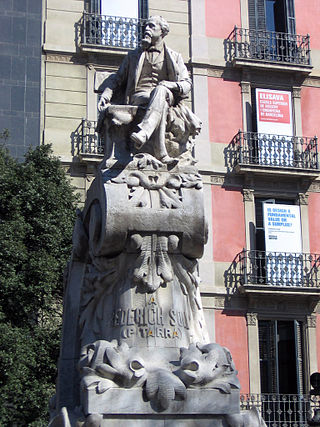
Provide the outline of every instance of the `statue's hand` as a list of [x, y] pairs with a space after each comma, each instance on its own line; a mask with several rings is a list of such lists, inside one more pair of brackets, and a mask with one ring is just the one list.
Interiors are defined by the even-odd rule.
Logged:
[[98, 104], [98, 111], [100, 112], [104, 110], [110, 102], [110, 100], [103, 96], [101, 96], [101, 97]]
[[160, 82], [159, 85], [165, 86], [165, 87], [173, 92], [175, 91], [179, 91], [179, 87], [177, 83], [176, 82], [163, 80], [163, 81]]

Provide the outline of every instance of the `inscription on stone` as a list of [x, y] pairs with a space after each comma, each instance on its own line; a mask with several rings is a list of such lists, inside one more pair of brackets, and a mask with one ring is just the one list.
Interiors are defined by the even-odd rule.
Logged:
[[189, 330], [190, 326], [189, 327], [190, 317], [184, 312], [182, 312], [171, 309], [167, 313], [163, 314], [163, 310], [154, 303], [151, 307], [149, 306], [143, 308], [119, 309], [113, 312], [112, 325], [115, 327], [121, 327], [121, 336], [125, 339], [137, 336], [142, 338], [153, 337], [158, 337], [167, 339], [176, 338], [180, 338], [182, 334], [181, 328]]

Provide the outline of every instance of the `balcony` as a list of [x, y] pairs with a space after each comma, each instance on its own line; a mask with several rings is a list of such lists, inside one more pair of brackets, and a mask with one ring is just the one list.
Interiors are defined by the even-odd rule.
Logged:
[[307, 427], [310, 425], [319, 425], [317, 424], [308, 423], [313, 417], [315, 410], [319, 409], [319, 402], [317, 397], [308, 395], [280, 394], [275, 393], [273, 394], [251, 394], [241, 395], [240, 400], [240, 404], [241, 410], [249, 410], [253, 406], [257, 407], [268, 427]]
[[79, 24], [79, 34], [80, 48], [83, 50], [95, 48], [110, 48], [120, 50], [136, 49], [140, 42], [144, 23], [145, 21], [141, 19], [111, 16], [88, 13], [84, 12]]
[[317, 137], [300, 137], [266, 134], [262, 134], [251, 132], [245, 132], [239, 131], [232, 140], [227, 150], [228, 164], [229, 168], [238, 173], [253, 172], [258, 173], [271, 173], [279, 175], [288, 174], [291, 176], [299, 176], [315, 178], [319, 173], [318, 148], [318, 142]]
[[252, 30], [235, 27], [227, 39], [229, 61], [235, 66], [251, 65], [257, 67], [266, 67], [277, 68], [282, 71], [289, 70], [302, 71], [309, 74], [312, 68], [310, 54], [310, 35], [306, 36], [262, 30]]
[[273, 252], [267, 252], [255, 250], [242, 250], [236, 257], [229, 272], [229, 281], [235, 285], [240, 292], [248, 294], [258, 293], [271, 294], [285, 294], [311, 296], [320, 296], [320, 254], [303, 253]]
[[101, 137], [97, 134], [95, 130], [97, 122], [95, 121], [91, 121], [83, 118], [80, 124], [77, 129], [73, 132], [71, 136], [72, 144], [72, 154], [79, 157], [83, 161], [99, 162], [102, 160], [104, 153], [104, 143]]

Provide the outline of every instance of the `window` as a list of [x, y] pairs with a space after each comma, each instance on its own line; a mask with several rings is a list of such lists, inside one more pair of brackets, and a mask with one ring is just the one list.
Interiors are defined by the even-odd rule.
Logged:
[[296, 320], [259, 320], [258, 328], [259, 332], [260, 370], [261, 392], [265, 393], [294, 394], [303, 394], [305, 390], [304, 378], [303, 341], [303, 323]]
[[257, 283], [275, 286], [291, 286], [295, 287], [302, 286], [304, 282], [304, 271], [303, 267], [304, 259], [302, 253], [301, 222], [300, 217], [300, 206], [294, 205], [293, 200], [267, 199], [257, 198], [255, 201], [255, 211], [256, 221], [255, 238], [256, 250], [254, 253], [254, 262], [253, 271], [256, 271], [256, 279]]
[[297, 40], [295, 26], [294, 7], [293, 0], [248, 0], [249, 12], [249, 23], [251, 52], [253, 57], [257, 59], [270, 61], [296, 63], [301, 61], [301, 50], [297, 47], [301, 44]]
[[271, 89], [256, 88], [251, 91], [252, 120], [251, 151], [251, 162], [255, 164], [278, 167], [299, 167], [301, 162], [299, 155], [300, 151], [299, 140], [293, 137], [293, 120], [292, 99], [290, 91], [275, 90]]
[[280, 32], [292, 34], [295, 34], [295, 28], [294, 5], [293, 0], [248, 0], [249, 14], [249, 28], [252, 30], [262, 30]]
[[119, 0], [115, 1], [105, 0], [87, 0], [85, 6], [86, 13], [84, 15], [83, 32], [82, 43], [89, 45], [94, 45], [107, 46], [113, 48], [118, 48], [133, 49], [137, 47], [141, 38], [143, 25], [143, 21], [148, 15], [148, 5], [147, 0]]
[[305, 399], [303, 395], [306, 391], [305, 379], [304, 342], [304, 327], [302, 321], [292, 320], [259, 320], [258, 324], [260, 363], [260, 376], [261, 392], [263, 396], [261, 404], [262, 415], [264, 420], [268, 426], [293, 426], [308, 425], [307, 421], [309, 410], [309, 402]]
[[[269, 204], [294, 205], [295, 205], [294, 200], [275, 199], [267, 198], [269, 199], [263, 198], [255, 198], [255, 206], [256, 228], [256, 250], [262, 251], [266, 251], [265, 238], [265, 233], [263, 213], [263, 206], [265, 203]], [[288, 247], [288, 252], [290, 249]]]

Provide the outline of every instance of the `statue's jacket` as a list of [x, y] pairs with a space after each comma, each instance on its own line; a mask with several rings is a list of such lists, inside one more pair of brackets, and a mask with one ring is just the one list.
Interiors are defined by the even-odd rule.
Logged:
[[[110, 75], [104, 82], [104, 93], [110, 99], [114, 91], [119, 88], [123, 89], [125, 94], [124, 104], [130, 104], [132, 95], [135, 93], [144, 63], [146, 53], [143, 49], [140, 48], [128, 53], [117, 72]], [[182, 99], [186, 98], [191, 89], [191, 80], [187, 69], [182, 58], [181, 54], [176, 52], [168, 47], [164, 43], [165, 58], [168, 74], [168, 80], [179, 83], [180, 91], [175, 97], [175, 104], [178, 104]]]

